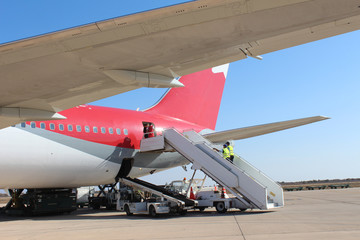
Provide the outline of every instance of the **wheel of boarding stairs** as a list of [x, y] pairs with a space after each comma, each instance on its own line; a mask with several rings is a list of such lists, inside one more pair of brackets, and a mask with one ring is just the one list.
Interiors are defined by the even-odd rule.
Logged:
[[128, 205], [126, 204], [124, 207], [124, 211], [126, 212], [127, 216], [130, 216], [134, 214], [130, 212], [130, 209]]
[[223, 202], [217, 202], [215, 206], [218, 213], [224, 213], [228, 210], [225, 208], [225, 203]]
[[155, 208], [153, 205], [150, 205], [149, 210], [149, 215], [152, 217], [156, 217], [157, 215]]
[[243, 212], [247, 210], [247, 208], [239, 208], [240, 211]]
[[200, 207], [198, 208], [200, 212], [203, 212], [205, 209], [205, 207]]

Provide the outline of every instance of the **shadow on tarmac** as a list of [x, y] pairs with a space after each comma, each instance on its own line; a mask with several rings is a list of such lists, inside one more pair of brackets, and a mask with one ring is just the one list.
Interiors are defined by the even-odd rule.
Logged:
[[250, 210], [242, 212], [240, 211], [229, 211], [225, 213], [218, 213], [214, 210], [210, 209], [202, 212], [195, 210], [188, 211], [186, 215], [172, 214], [163, 214], [153, 218], [148, 215], [142, 214], [135, 214], [131, 216], [127, 216], [124, 212], [121, 212], [113, 210], [108, 210], [104, 209], [96, 210], [85, 208], [83, 209], [79, 209], [69, 214], [51, 215], [29, 216], [8, 216], [4, 214], [0, 214], [0, 222], [17, 221], [25, 220], [40, 221], [78, 220], [131, 220], [139, 220], [143, 219], [157, 221], [155, 220], [160, 220], [184, 217], [187, 218], [208, 217], [212, 217], [246, 215], [253, 215], [264, 214], [274, 212], [272, 211], [268, 211]]

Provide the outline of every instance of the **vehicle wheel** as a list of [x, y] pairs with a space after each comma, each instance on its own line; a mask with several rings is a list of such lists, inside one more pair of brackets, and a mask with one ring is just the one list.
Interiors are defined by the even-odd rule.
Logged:
[[128, 205], [125, 205], [124, 208], [125, 213], [126, 211], [127, 216], [130, 216], [134, 214], [132, 213], [131, 213]]
[[247, 208], [239, 208], [240, 211], [243, 212], [247, 210]]
[[153, 205], [150, 205], [149, 210], [149, 215], [152, 217], [156, 217], [157, 215], [155, 208]]
[[205, 207], [200, 207], [198, 208], [200, 212], [203, 212], [205, 209]]
[[228, 210], [225, 208], [225, 206], [224, 202], [217, 202], [215, 207], [216, 207], [217, 212], [220, 213], [224, 213]]

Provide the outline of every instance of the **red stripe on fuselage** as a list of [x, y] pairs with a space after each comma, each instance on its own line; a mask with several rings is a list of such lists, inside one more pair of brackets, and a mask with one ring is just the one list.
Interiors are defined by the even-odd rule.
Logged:
[[[163, 129], [174, 128], [181, 132], [188, 130], [194, 130], [199, 132], [205, 128], [185, 121], [184, 120], [173, 118], [166, 116], [136, 111], [121, 109], [87, 105], [83, 105], [60, 112], [60, 114], [68, 118], [64, 120], [46, 121], [41, 121], [35, 122], [36, 128], [40, 128], [40, 123], [45, 123], [46, 127], [46, 130], [68, 136], [92, 142], [125, 148], [138, 149], [140, 148], [140, 142], [143, 137], [143, 126], [142, 122], [153, 122], [159, 135]], [[56, 125], [54, 130], [50, 130], [50, 124], [52, 123]], [[59, 128], [59, 124], [63, 124], [65, 130], [61, 131]], [[78, 125], [82, 127], [81, 132], [77, 132], [76, 127]], [[90, 132], [85, 132], [84, 126], [90, 127]], [[93, 133], [93, 128], [94, 126], [98, 128], [98, 133]], [[106, 133], [101, 133], [101, 127], [106, 127]], [[121, 129], [121, 134], [119, 136], [116, 132], [116, 128]], [[68, 127], [69, 124], [73, 126], [73, 130], [69, 132]], [[113, 128], [113, 134], [109, 134], [109, 128]], [[124, 129], [127, 129], [128, 135], [124, 135]], [[31, 122], [27, 122], [27, 126], [31, 124]]]

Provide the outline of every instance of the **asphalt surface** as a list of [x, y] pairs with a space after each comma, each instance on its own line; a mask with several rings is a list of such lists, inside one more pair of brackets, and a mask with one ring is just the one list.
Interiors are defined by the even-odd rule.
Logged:
[[209, 209], [202, 213], [195, 211], [190, 212], [185, 216], [163, 216], [153, 219], [145, 215], [136, 215], [129, 217], [120, 212], [101, 210], [81, 209], [68, 215], [33, 217], [16, 217], [0, 216], [0, 238], [5, 240], [22, 239], [30, 240], [35, 239], [45, 239], [49, 240], [62, 239], [101, 239], [111, 240], [116, 239], [142, 239], [204, 239], [209, 240], [214, 239], [239, 240], [278, 239], [325, 239], [360, 240], [360, 187], [351, 189], [323, 190], [291, 192], [285, 192], [285, 207], [272, 211], [259, 211], [255, 210], [246, 212], [230, 211], [224, 214], [219, 214], [213, 209]]

